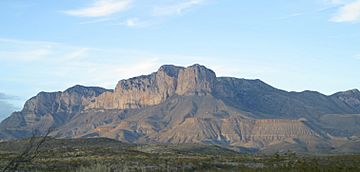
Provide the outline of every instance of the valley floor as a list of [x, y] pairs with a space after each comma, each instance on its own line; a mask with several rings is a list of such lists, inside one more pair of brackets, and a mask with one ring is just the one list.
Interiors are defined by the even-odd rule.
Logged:
[[52, 171], [57, 172], [74, 171], [83, 172], [99, 171], [103, 172], [122, 171], [308, 171], [360, 171], [360, 155], [301, 155], [291, 152], [280, 154], [267, 155], [257, 154], [243, 154], [229, 150], [216, 146], [184, 144], [178, 145], [131, 145], [108, 139], [101, 138], [95, 139], [62, 139], [62, 140], [47, 138], [45, 141], [40, 138], [32, 140], [28, 139], [9, 142], [0, 143], [0, 169], [4, 169], [8, 165], [7, 171]]

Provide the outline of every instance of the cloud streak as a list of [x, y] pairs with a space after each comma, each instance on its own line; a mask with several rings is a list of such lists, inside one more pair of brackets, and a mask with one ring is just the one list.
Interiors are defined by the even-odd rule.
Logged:
[[180, 15], [185, 11], [196, 6], [203, 4], [206, 1], [204, 0], [181, 0], [183, 1], [174, 4], [162, 6], [156, 7], [154, 8], [153, 13], [154, 16], [165, 16], [176, 15]]
[[[142, 28], [151, 26], [157, 24], [162, 17], [177, 15], [181, 15], [190, 9], [203, 4], [209, 0], [173, 0], [169, 2], [163, 1], [155, 1], [150, 4], [140, 5], [140, 3], [132, 3], [136, 0], [93, 0], [93, 3], [86, 7], [75, 9], [68, 10], [62, 11], [68, 15], [78, 17], [83, 17], [90, 18], [90, 20], [80, 22], [79, 24], [90, 24], [105, 23], [110, 25], [114, 25], [125, 26], [131, 28]], [[115, 15], [123, 11], [122, 15]], [[131, 6], [131, 10], [126, 10], [130, 8]]]
[[50, 47], [39, 47], [39, 48], [31, 50], [21, 52], [13, 51], [0, 51], [0, 59], [7, 60], [12, 60], [29, 61], [34, 61], [43, 59], [43, 58], [48, 56], [50, 53]]
[[[161, 61], [169, 57], [180, 59], [186, 58], [185, 56], [179, 57], [168, 55], [147, 52], [136, 50], [124, 50], [119, 48], [111, 49], [100, 49], [68, 45], [60, 43], [53, 43], [51, 47], [47, 49], [47, 53], [42, 54], [40, 59], [37, 53], [28, 53], [35, 52], [42, 48], [49, 46], [45, 41], [42, 45], [39, 41], [9, 40], [5, 42], [0, 42], [0, 47], [11, 45], [15, 50], [3, 50], [0, 48], [0, 62], [6, 62], [13, 65], [8, 66], [8, 71], [15, 67], [21, 71], [21, 72], [0, 75], [3, 81], [10, 80], [21, 85], [29, 86], [29, 89], [35, 89], [48, 90], [45, 88], [52, 88], [49, 90], [57, 90], [77, 84], [93, 85], [111, 88], [115, 85], [118, 80], [152, 72], [158, 68], [162, 63]], [[0, 94], [0, 100], [6, 96]], [[7, 70], [7, 66], [4, 66], [4, 70]], [[18, 93], [22, 95], [25, 93]], [[30, 96], [34, 94], [24, 96]]]
[[95, 0], [93, 4], [88, 7], [78, 9], [68, 10], [64, 13], [72, 16], [85, 17], [103, 17], [115, 14], [124, 11], [130, 7], [132, 0]]
[[7, 117], [9, 115], [16, 110], [18, 110], [18, 108], [17, 108], [12, 104], [7, 101], [16, 100], [18, 99], [18, 97], [5, 94], [0, 92], [0, 121]]
[[145, 21], [138, 19], [140, 18], [135, 17], [133, 18], [129, 18], [124, 21], [117, 24], [113, 24], [116, 25], [121, 25], [126, 26], [130, 28], [140, 28], [147, 27], [151, 25], [151, 22], [149, 21]]
[[[356, 0], [349, 3], [344, 4], [338, 11], [330, 20], [330, 21], [335, 22], [339, 22], [337, 23], [344, 22], [356, 22], [360, 21], [360, 0]], [[339, 1], [338, 3], [340, 3]]]
[[0, 92], [0, 100], [14, 100], [19, 99], [15, 96], [11, 96]]
[[356, 55], [353, 57], [358, 60], [360, 60], [360, 53]]

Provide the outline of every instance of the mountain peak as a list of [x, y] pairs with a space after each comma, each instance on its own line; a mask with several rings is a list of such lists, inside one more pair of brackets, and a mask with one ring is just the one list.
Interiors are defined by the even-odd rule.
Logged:
[[173, 65], [165, 65], [161, 66], [158, 70], [158, 72], [163, 72], [167, 74], [168, 76], [173, 77], [177, 77], [180, 70], [184, 69], [184, 67], [177, 66]]
[[69, 88], [64, 91], [65, 92], [79, 91], [80, 90], [86, 89], [86, 87], [81, 85], [74, 85], [74, 86]]
[[[212, 70], [203, 65], [198, 64], [194, 64], [187, 67], [177, 66], [169, 64], [165, 64], [167, 65], [162, 65], [158, 70], [157, 72], [164, 72], [170, 76], [173, 77], [177, 77], [178, 73], [182, 70], [193, 70], [198, 72], [198, 74], [207, 73], [211, 73], [216, 74]], [[196, 75], [195, 77], [197, 77]]]
[[209, 69], [204, 66], [198, 64], [194, 64], [194, 65], [188, 67], [180, 71], [178, 79], [178, 86], [176, 92], [176, 93], [180, 95], [205, 95], [211, 93], [215, 83], [216, 79], [216, 73]]
[[199, 64], [194, 64], [187, 67], [188, 68], [207, 68], [203, 65]]
[[360, 93], [360, 91], [357, 89], [350, 89], [352, 90], [348, 90], [347, 92], [354, 93]]
[[215, 73], [215, 72], [203, 65], [198, 64], [194, 64], [192, 65], [187, 67], [186, 69], [192, 69], [200, 71], [208, 72], [216, 74]]
[[357, 89], [352, 89], [350, 90], [344, 91], [335, 93], [335, 94], [332, 95], [334, 96], [354, 96], [359, 95], [360, 97], [360, 91]]
[[159, 69], [159, 71], [164, 70], [173, 70], [180, 69], [184, 69], [184, 67], [180, 66], [173, 65], [169, 64], [164, 64], [166, 65], [162, 65]]

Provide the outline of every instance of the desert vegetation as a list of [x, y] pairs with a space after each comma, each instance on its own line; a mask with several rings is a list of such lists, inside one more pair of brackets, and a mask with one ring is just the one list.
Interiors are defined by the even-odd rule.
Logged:
[[[360, 155], [312, 155], [298, 154], [290, 151], [283, 153], [277, 153], [269, 155], [261, 154], [245, 154], [226, 149], [216, 146], [187, 144], [167, 145], [152, 144], [144, 145], [140, 145], [128, 144], [109, 139], [102, 138], [92, 139], [55, 139], [47, 137], [36, 138], [0, 143], [0, 166], [3, 171], [35, 171], [40, 172], [45, 171], [64, 172], [68, 171], [85, 172], [100, 171], [104, 172], [131, 171], [360, 171]], [[18, 158], [23, 156], [25, 150], [29, 158], [22, 161]], [[33, 143], [33, 146], [29, 149], [29, 143]]]

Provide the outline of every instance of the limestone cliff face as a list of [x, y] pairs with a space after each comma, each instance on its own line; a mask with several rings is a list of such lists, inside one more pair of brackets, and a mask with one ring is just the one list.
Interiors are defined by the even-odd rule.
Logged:
[[161, 67], [158, 71], [149, 75], [137, 77], [126, 80], [119, 81], [113, 93], [107, 92], [96, 98], [94, 102], [89, 105], [86, 109], [132, 109], [155, 105], [162, 103], [170, 97], [176, 95], [184, 96], [191, 95], [207, 95], [212, 92], [213, 87], [216, 80], [216, 76], [214, 72], [200, 65], [194, 65], [186, 68], [169, 65], [166, 65]]
[[107, 90], [102, 88], [96, 87], [85, 87], [78, 85], [68, 89], [63, 92], [41, 92], [37, 95], [33, 97], [26, 102], [22, 111], [18, 112], [14, 112], [10, 117], [6, 119], [1, 123], [0, 130], [6, 131], [15, 129], [12, 132], [13, 135], [22, 135], [23, 137], [35, 131], [42, 133], [51, 127], [56, 127], [61, 125], [67, 122], [76, 114], [83, 110], [85, 106], [89, 105], [92, 100], [96, 97], [102, 93], [107, 92], [111, 92], [111, 90]]
[[208, 69], [203, 66], [198, 65], [194, 65], [180, 71], [179, 74], [177, 82], [178, 84], [176, 91], [176, 94], [181, 95], [207, 95], [211, 93], [214, 87], [216, 79], [216, 76], [214, 72]]
[[26, 102], [23, 109], [23, 112], [27, 113], [27, 112], [36, 114], [39, 116], [49, 113], [61, 112], [74, 113], [81, 111], [83, 107], [88, 105], [92, 99], [105, 92], [111, 92], [111, 91], [96, 87], [85, 87], [77, 85], [68, 89], [63, 92], [54, 92], [52, 93], [42, 92], [37, 95]]

